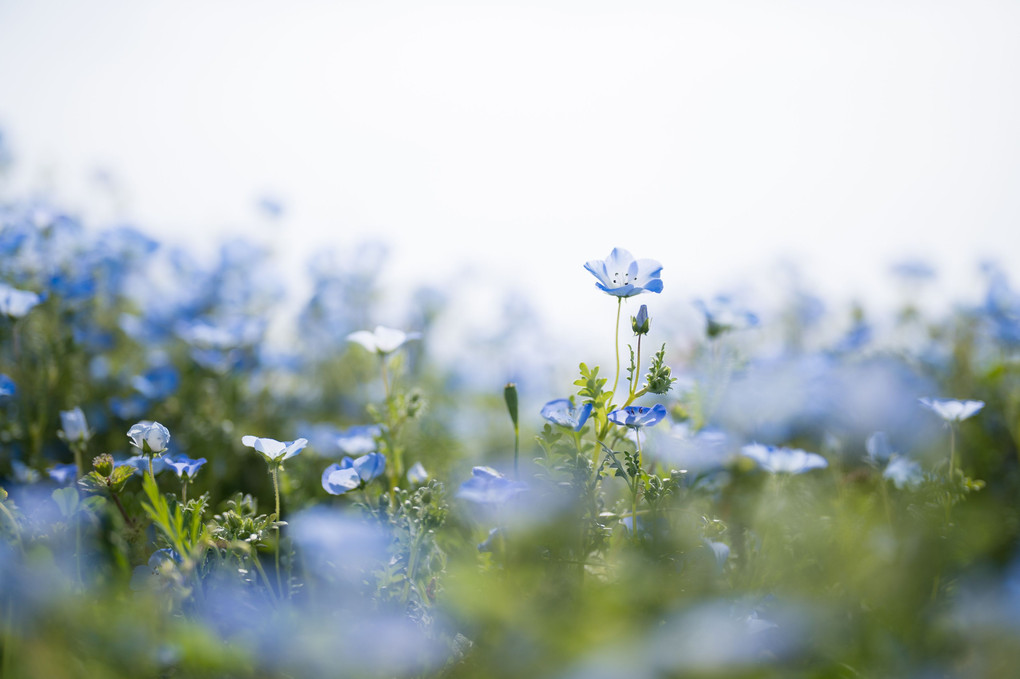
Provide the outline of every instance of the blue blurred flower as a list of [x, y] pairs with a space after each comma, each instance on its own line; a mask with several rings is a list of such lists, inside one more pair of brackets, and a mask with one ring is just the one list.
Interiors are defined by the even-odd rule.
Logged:
[[360, 425], [351, 427], [339, 433], [336, 437], [335, 443], [340, 450], [347, 455], [356, 456], [365, 454], [377, 450], [376, 439], [380, 437], [382, 432], [378, 425]]
[[605, 260], [590, 260], [583, 266], [598, 279], [597, 287], [611, 295], [619, 297], [629, 297], [645, 292], [661, 293], [663, 286], [660, 278], [662, 266], [658, 261], [650, 259], [635, 259], [628, 250], [615, 248]]
[[884, 462], [889, 460], [894, 452], [890, 444], [886, 433], [881, 430], [870, 435], [866, 442], [866, 448], [868, 457], [877, 462]]
[[799, 474], [815, 469], [828, 467], [828, 463], [825, 458], [815, 453], [806, 452], [802, 450], [756, 444], [750, 444], [742, 447], [741, 454], [757, 462], [760, 467], [772, 473], [780, 473]]
[[704, 314], [706, 321], [706, 333], [710, 338], [714, 338], [726, 332], [741, 330], [757, 326], [760, 320], [754, 313], [740, 307], [728, 296], [720, 295], [707, 302], [701, 299], [695, 300], [694, 305]]
[[981, 401], [969, 400], [963, 401], [952, 399], [942, 399], [920, 398], [920, 403], [934, 412], [947, 422], [960, 422], [967, 419], [975, 414], [983, 408], [985, 404]]
[[70, 443], [78, 443], [87, 441], [92, 437], [84, 414], [80, 407], [76, 407], [71, 410], [60, 412], [63, 439]]
[[[148, 457], [141, 455], [136, 455], [119, 461], [115, 461], [115, 466], [130, 466], [134, 468], [138, 474], [144, 474], [148, 469], [149, 461]], [[158, 475], [167, 468], [166, 460], [163, 456], [153, 458], [152, 462], [153, 474]]]
[[886, 468], [883, 473], [883, 478], [891, 480], [898, 489], [906, 487], [912, 488], [917, 486], [923, 481], [923, 475], [919, 464], [915, 461], [910, 460], [904, 457], [894, 455], [890, 460]]
[[141, 450], [146, 454], [159, 454], [166, 450], [170, 438], [170, 434], [167, 428], [158, 422], [140, 421], [131, 427], [127, 433], [133, 445]]
[[165, 465], [173, 470], [182, 480], [186, 477], [189, 481], [194, 478], [198, 470], [207, 462], [206, 458], [192, 459], [184, 455], [178, 455], [173, 458], [164, 458]]
[[149, 401], [138, 393], [124, 398], [116, 397], [110, 399], [110, 409], [117, 417], [123, 420], [130, 420], [138, 418], [149, 408]]
[[551, 423], [577, 431], [581, 430], [590, 416], [592, 409], [592, 404], [588, 403], [578, 407], [574, 406], [569, 399], [557, 399], [544, 404], [540, 415]]
[[496, 505], [506, 503], [528, 488], [523, 483], [512, 481], [492, 468], [484, 466], [477, 466], [472, 469], [472, 478], [462, 483], [457, 493], [458, 497], [477, 503]]
[[927, 262], [921, 259], [911, 258], [894, 263], [889, 270], [896, 276], [902, 279], [907, 280], [921, 281], [931, 279], [935, 277], [936, 273], [935, 269]]
[[423, 485], [429, 478], [429, 474], [421, 463], [422, 462], [416, 462], [408, 471], [406, 475], [408, 482], [414, 485]]
[[77, 476], [77, 465], [73, 463], [58, 464], [47, 470], [49, 477], [59, 485], [64, 486], [74, 482]]
[[653, 426], [665, 417], [666, 413], [665, 405], [657, 404], [653, 407], [637, 406], [630, 406], [612, 411], [608, 415], [608, 419], [612, 422], [618, 425], [636, 428]]
[[383, 454], [377, 452], [373, 452], [354, 459], [346, 456], [341, 462], [341, 467], [351, 467], [356, 470], [361, 480], [367, 483], [382, 475], [385, 470], [386, 460]]
[[159, 401], [171, 395], [177, 390], [180, 379], [177, 369], [172, 365], [168, 363], [151, 368], [142, 375], [135, 376], [131, 382], [132, 386], [147, 399]]
[[4, 314], [13, 318], [19, 318], [24, 316], [33, 308], [43, 301], [43, 297], [36, 293], [29, 291], [14, 288], [4, 283], [0, 283], [0, 313]]
[[359, 344], [369, 351], [383, 355], [391, 353], [407, 342], [421, 338], [421, 333], [415, 332], [406, 333], [400, 330], [393, 329], [378, 325], [372, 332], [363, 330], [351, 333], [347, 336], [347, 340]]
[[257, 452], [269, 463], [281, 463], [286, 460], [297, 455], [309, 443], [303, 438], [288, 442], [281, 442], [271, 438], [262, 438], [249, 435], [242, 437], [243, 445], [251, 447]]
[[0, 374], [0, 397], [10, 397], [16, 395], [17, 391], [15, 382], [6, 374]]

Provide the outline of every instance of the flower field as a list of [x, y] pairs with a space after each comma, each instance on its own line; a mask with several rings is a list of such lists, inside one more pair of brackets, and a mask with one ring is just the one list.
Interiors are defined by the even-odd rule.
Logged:
[[[19, 677], [956, 677], [1012, 677], [1020, 657], [1020, 300], [1005, 271], [987, 264], [984, 300], [928, 318], [909, 302], [887, 319], [856, 310], [851, 325], [832, 335], [819, 300], [796, 298], [781, 313], [747, 308], [727, 296], [697, 302], [703, 327], [695, 337], [670, 332], [670, 310], [655, 305], [670, 281], [653, 254], [566, 252], [563, 257], [606, 303], [602, 327], [616, 327], [615, 362], [600, 366], [578, 355], [576, 376], [535, 400], [524, 384], [497, 383], [481, 394], [429, 354], [432, 324], [450, 310], [431, 302], [397, 328], [379, 325], [368, 302], [380, 286], [369, 268], [310, 267], [312, 295], [297, 315], [292, 340], [282, 346], [269, 335], [284, 302], [271, 258], [256, 246], [232, 241], [208, 264], [129, 227], [99, 228], [46, 201], [5, 196], [0, 211], [0, 677]], [[908, 289], [922, 287], [932, 271], [914, 263], [895, 274]]]

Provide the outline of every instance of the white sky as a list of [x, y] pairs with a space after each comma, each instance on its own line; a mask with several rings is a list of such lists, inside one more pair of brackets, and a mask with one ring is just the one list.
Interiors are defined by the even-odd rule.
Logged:
[[800, 263], [806, 281], [831, 296], [882, 299], [889, 262], [909, 254], [926, 257], [940, 268], [943, 299], [975, 294], [977, 259], [995, 256], [1020, 279], [1020, 2], [775, 1], [627, 2], [437, 2], [382, 0], [310, 2], [0, 0], [0, 123], [16, 149], [25, 184], [53, 186], [72, 203], [96, 209], [86, 178], [95, 167], [108, 168], [120, 182], [125, 213], [166, 238], [206, 241], [212, 231], [256, 232], [253, 201], [266, 190], [288, 205], [283, 248], [292, 258], [322, 240], [346, 245], [373, 234], [392, 243], [390, 282], [396, 289], [426, 278], [443, 284], [469, 260], [480, 277], [511, 276], [557, 324], [591, 326], [593, 310], [609, 335], [612, 308], [581, 265], [618, 245], [663, 262], [666, 290], [652, 303], [676, 308], [722, 287], [767, 278], [781, 255]]

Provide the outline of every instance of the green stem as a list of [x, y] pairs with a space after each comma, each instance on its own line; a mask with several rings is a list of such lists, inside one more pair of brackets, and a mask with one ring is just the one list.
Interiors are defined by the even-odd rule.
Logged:
[[84, 475], [84, 471], [82, 457], [82, 445], [79, 441], [71, 446], [76, 467], [76, 480]]
[[640, 333], [637, 337], [637, 345], [635, 369], [630, 387], [628, 402], [629, 404], [635, 397], [635, 392], [639, 381], [641, 360], [641, 337]]
[[277, 534], [277, 542], [275, 552], [275, 563], [277, 586], [281, 598], [284, 596], [280, 571], [280, 551], [282, 544], [279, 523], [281, 519], [279, 484], [278, 480], [279, 466], [278, 465], [271, 467], [271, 475], [273, 480], [275, 500], [275, 513], [277, 525], [275, 527]]
[[520, 480], [519, 473], [518, 461], [519, 455], [519, 428], [515, 423], [514, 430], [514, 466], [515, 476], [518, 481]]
[[22, 540], [19, 526], [13, 515], [7, 507], [0, 501], [0, 511], [6, 518], [10, 524], [16, 539], [17, 544], [20, 551], [24, 552]]
[[278, 600], [278, 598], [266, 573], [265, 572], [257, 555], [257, 549], [253, 544], [251, 554], [252, 560], [258, 572], [263, 580], [270, 595], [275, 604]]
[[636, 443], [635, 472], [633, 480], [632, 499], [632, 511], [631, 515], [632, 521], [632, 538], [636, 543], [638, 539], [637, 508], [641, 468], [641, 447], [640, 428], [635, 428], [637, 445]]
[[955, 463], [955, 425], [950, 425], [950, 449], [949, 472], [950, 481], [952, 481], [954, 475]]
[[620, 371], [619, 335], [619, 329], [622, 306], [622, 297], [618, 297], [618, 309], [617, 311], [614, 338], [615, 342], [616, 366], [616, 373], [612, 393], [615, 395], [617, 389]]
[[420, 528], [415, 537], [409, 556], [408, 571], [405, 581], [402, 600], [406, 604], [408, 599], [409, 591], [412, 582], [416, 574], [418, 561], [423, 534]]
[[185, 505], [187, 504], [187, 485], [188, 485], [187, 481], [182, 481], [182, 504]]

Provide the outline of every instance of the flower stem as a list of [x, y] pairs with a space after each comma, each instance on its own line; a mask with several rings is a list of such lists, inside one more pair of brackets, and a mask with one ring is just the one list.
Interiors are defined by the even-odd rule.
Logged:
[[637, 387], [639, 381], [641, 360], [641, 337], [640, 333], [637, 337], [637, 345], [635, 369], [630, 386], [628, 403], [634, 398]]
[[950, 449], [949, 472], [950, 479], [953, 479], [955, 464], [955, 425], [950, 424]]
[[279, 525], [280, 519], [280, 500], [278, 476], [279, 470], [279, 465], [271, 467], [271, 475], [273, 480], [275, 499], [275, 513], [277, 525], [275, 527], [277, 534], [277, 541], [275, 553], [275, 563], [277, 586], [281, 598], [283, 597], [282, 582], [280, 572], [280, 550], [282, 545]]
[[618, 308], [616, 317], [616, 321], [614, 337], [615, 341], [616, 365], [616, 373], [612, 393], [615, 394], [618, 384], [620, 369], [619, 338], [619, 329], [622, 306], [622, 297], [618, 297]]

